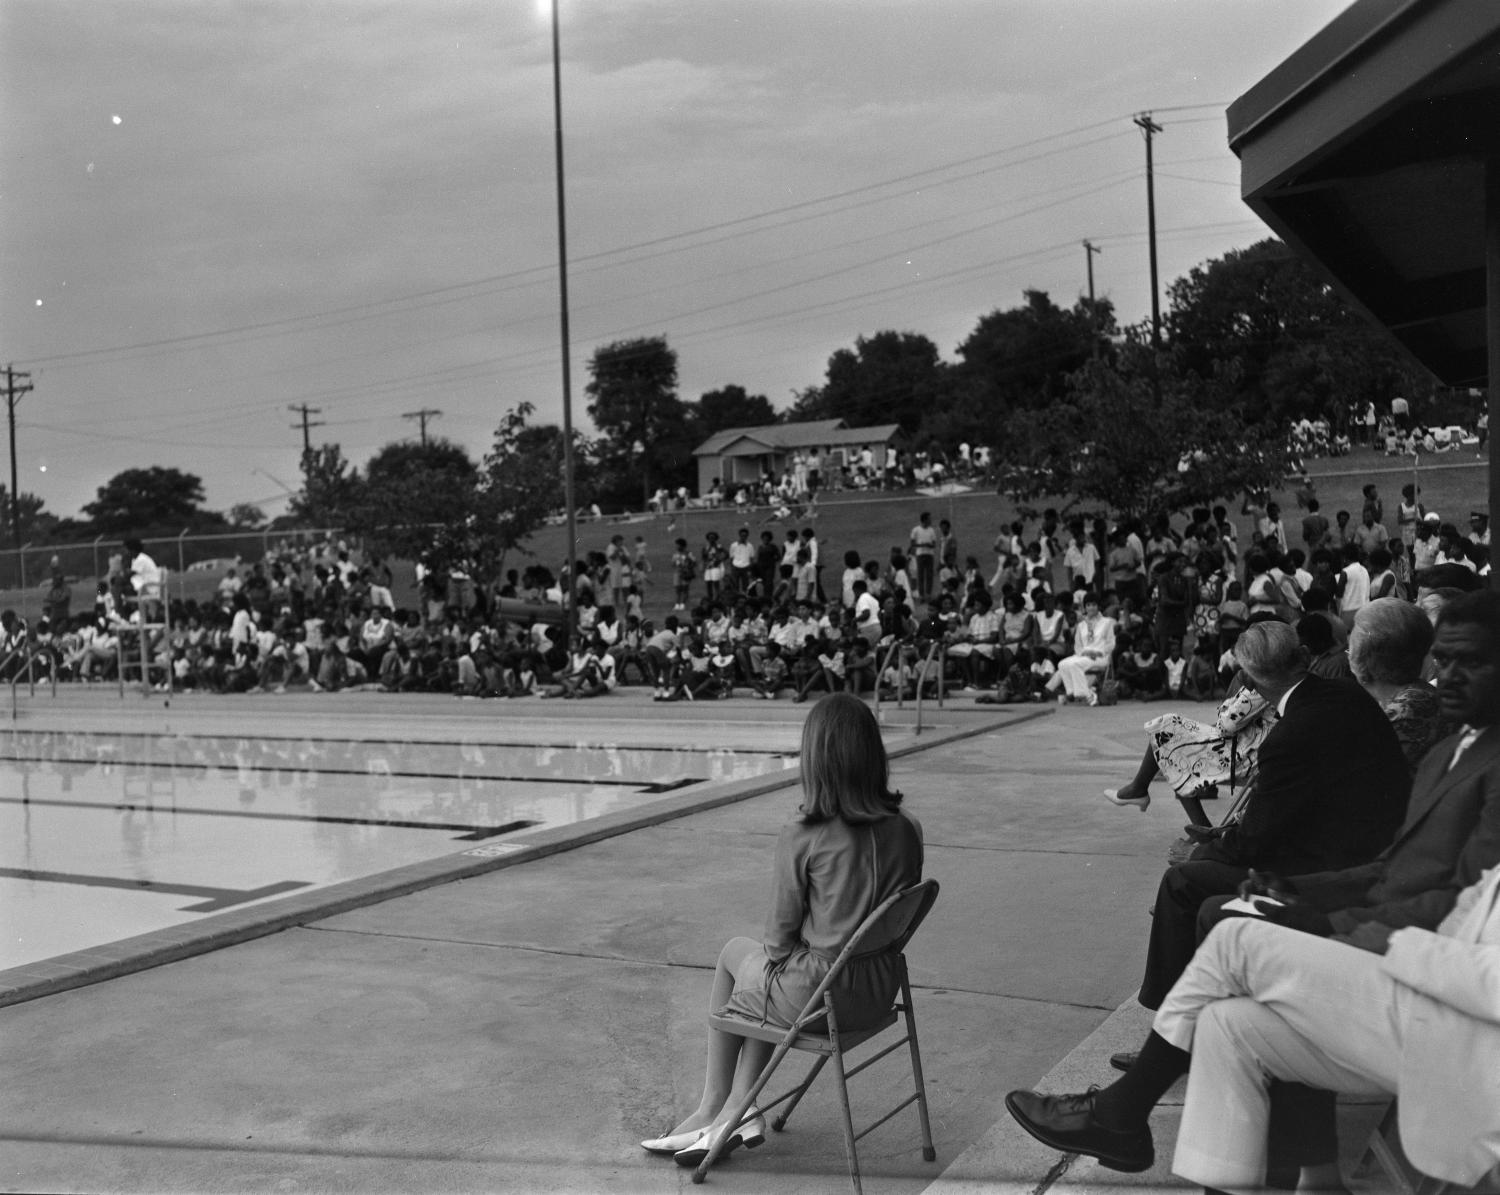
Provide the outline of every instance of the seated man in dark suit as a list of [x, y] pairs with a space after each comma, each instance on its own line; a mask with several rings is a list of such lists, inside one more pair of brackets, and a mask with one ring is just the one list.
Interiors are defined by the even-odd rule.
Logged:
[[[1500, 732], [1489, 729], [1500, 721], [1500, 594], [1485, 589], [1456, 597], [1442, 611], [1432, 654], [1444, 716], [1462, 724], [1463, 731], [1433, 746], [1419, 767], [1405, 821], [1392, 844], [1368, 865], [1283, 879], [1273, 874], [1255, 873], [1240, 888], [1241, 897], [1268, 895], [1286, 902], [1285, 910], [1267, 910], [1272, 919], [1381, 954], [1391, 933], [1405, 925], [1435, 930], [1462, 891], [1500, 861]], [[1271, 1137], [1275, 1162], [1319, 1169], [1310, 1178], [1320, 1184], [1337, 1180], [1337, 1145], [1334, 1095], [1301, 1086], [1276, 1083], [1272, 1088]], [[1199, 914], [1200, 939], [1224, 916], [1225, 897], [1206, 900]]]
[[[1432, 654], [1438, 668], [1437, 687], [1445, 716], [1465, 729], [1432, 747], [1419, 768], [1406, 817], [1390, 846], [1371, 863], [1284, 879], [1260, 871], [1242, 885], [1241, 898], [1270, 895], [1284, 903], [1259, 906], [1266, 919], [1382, 954], [1393, 931], [1406, 926], [1434, 931], [1453, 908], [1459, 893], [1500, 862], [1500, 728], [1500, 644], [1500, 595], [1485, 590], [1454, 599], [1440, 616]], [[1151, 1150], [1146, 1118], [1152, 1106], [1186, 1068], [1187, 1055], [1153, 1033], [1125, 1077], [1112, 1086], [1084, 1097], [1045, 1097], [1018, 1091], [1006, 1103], [1027, 1130], [1057, 1148], [1101, 1156], [1106, 1164], [1148, 1162]], [[1339, 1186], [1332, 1095], [1296, 1085], [1273, 1083], [1270, 1136], [1281, 1160], [1303, 1166], [1303, 1185]], [[1199, 916], [1204, 934], [1222, 917], [1225, 897], [1207, 900]]]
[[1308, 656], [1290, 625], [1272, 621], [1251, 624], [1236, 643], [1236, 656], [1249, 682], [1278, 710], [1279, 720], [1260, 746], [1256, 779], [1242, 819], [1196, 852], [1194, 860], [1168, 868], [1160, 884], [1152, 922], [1140, 1002], [1154, 1011], [1190, 960], [1198, 940], [1196, 921], [1200, 905], [1211, 896], [1233, 894], [1252, 868], [1289, 876], [1345, 868], [1370, 861], [1391, 841], [1404, 815], [1410, 783], [1399, 741], [1378, 703], [1353, 680], [1329, 680], [1308, 674]]

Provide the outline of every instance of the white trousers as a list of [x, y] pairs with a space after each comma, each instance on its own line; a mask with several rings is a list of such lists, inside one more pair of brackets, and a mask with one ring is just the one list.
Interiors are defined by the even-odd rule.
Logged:
[[[1089, 681], [1089, 673], [1102, 672], [1107, 668], [1107, 661], [1103, 658], [1084, 655], [1071, 655], [1058, 662], [1055, 679], [1059, 679], [1066, 695], [1070, 697], [1086, 698], [1092, 691]], [[1049, 682], [1048, 688], [1055, 687]]]
[[1153, 1023], [1157, 1034], [1193, 1056], [1172, 1171], [1191, 1182], [1233, 1191], [1263, 1187], [1271, 1077], [1350, 1094], [1394, 1094], [1411, 991], [1381, 972], [1379, 955], [1251, 918], [1222, 921], [1199, 947], [1190, 965], [1164, 1000]]

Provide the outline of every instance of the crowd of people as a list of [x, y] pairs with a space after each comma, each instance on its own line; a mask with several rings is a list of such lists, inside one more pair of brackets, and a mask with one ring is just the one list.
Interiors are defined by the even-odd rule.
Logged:
[[[11, 612], [0, 618], [0, 675], [85, 681], [125, 677], [175, 689], [229, 692], [372, 688], [478, 697], [591, 697], [642, 684], [659, 700], [806, 698], [828, 690], [901, 697], [958, 690], [983, 703], [1218, 700], [1236, 674], [1235, 641], [1252, 619], [1269, 614], [1295, 624], [1319, 675], [1348, 675], [1347, 635], [1360, 608], [1382, 597], [1468, 587], [1489, 571], [1486, 517], [1474, 514], [1467, 533], [1423, 508], [1413, 485], [1405, 487], [1390, 534], [1378, 488], [1369, 485], [1357, 520], [1346, 510], [1330, 521], [1311, 497], [1294, 530], [1275, 503], [1247, 497], [1240, 512], [1253, 523], [1245, 545], [1225, 505], [1191, 511], [1185, 522], [1060, 518], [1054, 510], [1000, 529], [989, 564], [961, 553], [950, 522], [920, 511], [906, 541], [874, 556], [848, 548], [836, 562], [823, 556], [814, 526], [739, 527], [727, 541], [710, 529], [697, 544], [676, 537], [669, 558], [653, 560], [643, 537], [614, 533], [604, 547], [555, 572], [536, 564], [485, 586], [462, 570], [417, 566], [417, 599], [397, 608], [389, 564], [332, 541], [310, 546], [279, 545], [262, 561], [227, 568], [210, 600], [164, 600], [160, 570], [135, 540], [98, 585], [93, 610], [71, 614], [67, 581], [56, 571], [43, 618], [31, 626]], [[567, 632], [561, 598], [573, 589], [574, 628]], [[671, 594], [670, 614], [647, 616], [648, 595], [657, 610]]]

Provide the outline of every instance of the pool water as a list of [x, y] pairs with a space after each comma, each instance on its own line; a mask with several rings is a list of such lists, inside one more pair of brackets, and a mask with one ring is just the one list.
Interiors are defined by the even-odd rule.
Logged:
[[695, 785], [755, 777], [796, 767], [795, 751], [746, 747], [708, 749], [563, 740], [547, 743], [506, 742], [492, 731], [447, 742], [346, 737], [16, 729], [0, 732], [0, 969], [193, 920], [219, 911], [364, 876], [535, 831], [634, 808]]

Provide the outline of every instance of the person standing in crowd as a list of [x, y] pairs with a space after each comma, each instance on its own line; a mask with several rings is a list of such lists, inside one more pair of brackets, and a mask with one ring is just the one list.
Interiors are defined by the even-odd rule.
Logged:
[[932, 524], [930, 512], [924, 511], [919, 516], [918, 524], [912, 528], [909, 537], [908, 553], [915, 562], [917, 595], [924, 601], [930, 600], [934, 588], [939, 532]]

